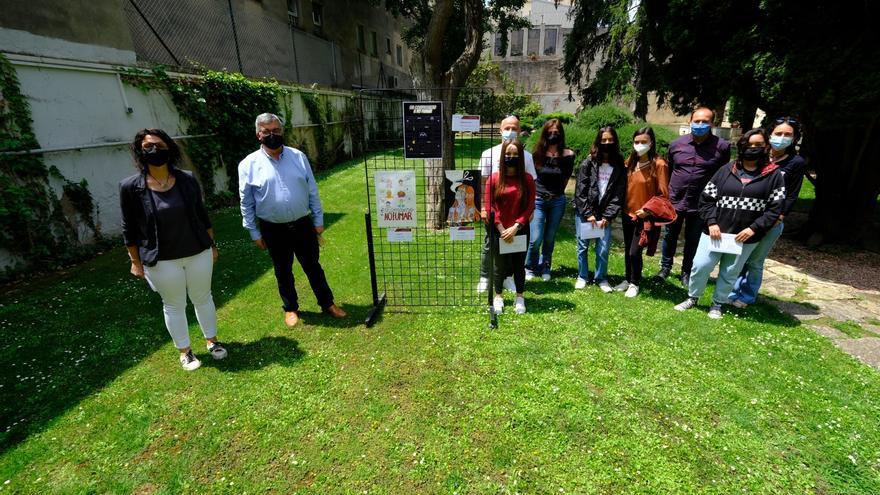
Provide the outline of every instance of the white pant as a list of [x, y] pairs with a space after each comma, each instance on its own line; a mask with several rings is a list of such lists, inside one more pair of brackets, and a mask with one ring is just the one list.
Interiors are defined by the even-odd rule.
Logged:
[[217, 331], [216, 311], [211, 292], [211, 284], [213, 265], [213, 254], [210, 248], [196, 255], [179, 259], [158, 261], [154, 267], [144, 267], [145, 277], [150, 285], [162, 297], [165, 322], [169, 333], [178, 349], [190, 348], [190, 343], [186, 313], [186, 301], [187, 293], [194, 306], [195, 313], [205, 339], [216, 337]]

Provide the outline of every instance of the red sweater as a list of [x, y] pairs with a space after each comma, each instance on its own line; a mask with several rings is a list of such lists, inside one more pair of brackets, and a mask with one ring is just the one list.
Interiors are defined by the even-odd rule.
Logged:
[[527, 190], [523, 193], [527, 196], [526, 208], [522, 208], [519, 199], [519, 181], [515, 181], [512, 185], [509, 180], [502, 194], [500, 202], [494, 198], [494, 190], [499, 172], [495, 172], [486, 183], [485, 193], [483, 201], [491, 204], [491, 210], [495, 215], [495, 224], [499, 224], [505, 228], [512, 227], [514, 223], [518, 223], [522, 226], [528, 226], [530, 218], [534, 210], [536, 192], [534, 180], [529, 174], [525, 174]]

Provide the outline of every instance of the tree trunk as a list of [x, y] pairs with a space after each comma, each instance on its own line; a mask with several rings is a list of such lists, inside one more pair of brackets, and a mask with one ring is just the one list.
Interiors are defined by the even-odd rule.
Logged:
[[439, 88], [432, 90], [428, 90], [421, 92], [423, 99], [443, 102], [443, 126], [442, 159], [425, 159], [426, 216], [425, 221], [426, 228], [436, 230], [444, 228], [445, 200], [445, 191], [443, 190], [445, 171], [455, 169], [455, 159], [454, 134], [451, 130], [451, 123], [458, 92], [457, 88]]
[[810, 128], [805, 122], [804, 129], [805, 135], [809, 137], [809, 144], [805, 143], [804, 150], [817, 174], [816, 197], [804, 235], [809, 236], [808, 244], [815, 245], [829, 242], [851, 244], [864, 243], [876, 227], [875, 211], [880, 190], [880, 164], [876, 154], [870, 153], [867, 146], [877, 126], [878, 116], [874, 115], [863, 127], [820, 127]]

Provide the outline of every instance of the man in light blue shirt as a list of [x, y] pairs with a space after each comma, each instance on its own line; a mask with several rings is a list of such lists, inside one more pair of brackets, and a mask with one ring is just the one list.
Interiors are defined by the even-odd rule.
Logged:
[[240, 201], [243, 224], [258, 248], [267, 249], [272, 260], [285, 315], [284, 322], [292, 328], [299, 322], [299, 308], [292, 270], [294, 255], [299, 261], [322, 310], [334, 317], [343, 318], [347, 314], [334, 303], [333, 296], [320, 263], [318, 237], [323, 231], [323, 211], [315, 179], [308, 160], [303, 152], [283, 145], [283, 126], [280, 117], [270, 113], [258, 115], [255, 125], [257, 138], [261, 141], [261, 147], [240, 162], [238, 169]]

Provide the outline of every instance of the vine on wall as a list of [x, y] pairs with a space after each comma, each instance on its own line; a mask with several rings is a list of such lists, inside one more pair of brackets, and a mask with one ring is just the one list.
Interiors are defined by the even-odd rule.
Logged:
[[[86, 181], [75, 183], [64, 178], [56, 168], [46, 168], [42, 155], [22, 154], [18, 155], [0, 155], [0, 246], [22, 261], [24, 266], [8, 269], [0, 278], [8, 278], [11, 273], [26, 268], [54, 268], [74, 259], [81, 254], [75, 228], [64, 214], [59, 200], [49, 184], [50, 176], [62, 180], [65, 194], [84, 221], [99, 239], [100, 235], [94, 220], [94, 203]], [[15, 69], [4, 55], [0, 54], [0, 151], [24, 151], [41, 148], [34, 134], [30, 106], [22, 94]]]

